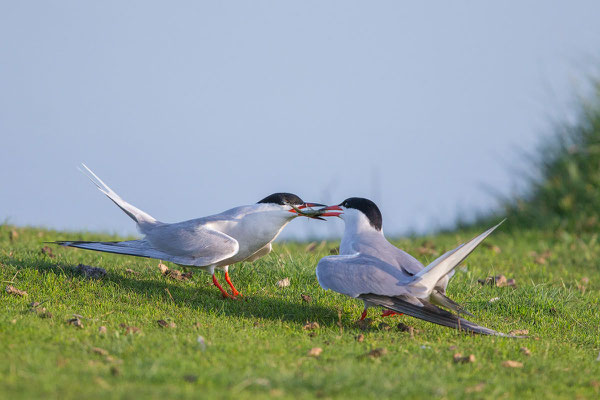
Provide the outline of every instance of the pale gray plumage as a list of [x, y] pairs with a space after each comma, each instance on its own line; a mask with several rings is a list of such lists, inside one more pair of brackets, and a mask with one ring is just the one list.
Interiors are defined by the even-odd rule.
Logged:
[[86, 174], [97, 187], [102, 192], [137, 223], [139, 231], [145, 235], [144, 239], [138, 240], [118, 242], [84, 242], [68, 241], [56, 242], [62, 245], [92, 250], [159, 259], [172, 262], [181, 265], [210, 268], [223, 261], [234, 257], [239, 251], [240, 247], [238, 241], [225, 233], [210, 228], [210, 223], [235, 220], [236, 213], [240, 208], [229, 210], [217, 216], [208, 217], [170, 224], [161, 222], [125, 201], [118, 195], [83, 163]]
[[316, 273], [319, 284], [325, 289], [330, 289], [336, 292], [352, 297], [357, 297], [362, 294], [368, 293], [385, 294], [389, 296], [397, 296], [409, 293], [405, 286], [412, 281], [413, 277], [409, 275], [400, 267], [393, 265], [373, 256], [366, 254], [356, 253], [351, 255], [328, 256], [321, 259], [317, 266]]
[[[386, 239], [381, 228], [377, 229], [364, 213], [356, 208], [335, 206], [330, 208], [344, 211], [340, 216], [345, 221], [345, 229], [340, 248], [340, 255], [325, 257], [319, 261], [316, 271], [317, 279], [322, 287], [356, 298], [362, 299], [367, 307], [375, 305], [446, 326], [464, 329], [483, 334], [499, 335], [503, 334], [467, 321], [439, 308], [435, 304], [448, 308], [459, 313], [470, 314], [459, 305], [445, 295], [447, 284], [454, 273], [454, 269], [488, 236], [501, 224], [499, 224], [466, 243], [461, 245], [439, 257], [426, 267], [413, 257], [394, 246]], [[373, 203], [365, 199], [356, 199], [368, 203], [370, 207], [376, 207]]]
[[[255, 204], [236, 207], [218, 214], [176, 223], [163, 223], [125, 201], [110, 188], [83, 163], [83, 171], [97, 187], [104, 194], [136, 222], [139, 231], [144, 235], [144, 239], [118, 242], [101, 242], [61, 241], [55, 243], [67, 246], [113, 253], [152, 258], [168, 261], [181, 265], [198, 267], [214, 274], [214, 269], [221, 269], [227, 272], [229, 265], [243, 261], [253, 261], [271, 252], [271, 243], [291, 220], [298, 216], [298, 208], [309, 207], [314, 204], [304, 202], [297, 196], [287, 193], [275, 193]], [[226, 275], [229, 285], [235, 290]], [[223, 291], [213, 278], [216, 285]]]
[[317, 276], [320, 284], [325, 288], [354, 297], [366, 293], [374, 293], [391, 296], [405, 295], [426, 298], [435, 290], [444, 294], [448, 281], [448, 276], [454, 273], [454, 268], [461, 262], [488, 236], [501, 224], [495, 226], [468, 242], [448, 251], [436, 259], [426, 267], [412, 256], [388, 242], [382, 231], [366, 228], [367, 224], [360, 215], [351, 216], [361, 212], [351, 209], [346, 209], [344, 215], [346, 229], [340, 245], [340, 255], [323, 257], [319, 262], [317, 268]]

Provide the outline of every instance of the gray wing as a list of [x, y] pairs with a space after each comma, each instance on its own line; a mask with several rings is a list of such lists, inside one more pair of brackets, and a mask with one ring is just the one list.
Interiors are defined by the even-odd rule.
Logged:
[[414, 275], [421, 271], [424, 267], [424, 265], [414, 257], [406, 252], [392, 245], [394, 252], [394, 257], [399, 266], [407, 272], [412, 275]]
[[411, 255], [395, 246], [386, 239], [381, 236], [377, 236], [375, 237], [368, 237], [363, 239], [358, 243], [353, 244], [352, 250], [344, 254], [360, 253], [364, 255], [369, 255], [402, 269], [409, 275], [414, 275], [425, 268], [424, 265]]
[[146, 239], [136, 240], [116, 242], [74, 241], [65, 241], [49, 242], [59, 245], [97, 251], [157, 259], [172, 262], [180, 265], [195, 266], [201, 267], [211, 265], [233, 256], [237, 253], [238, 246], [236, 240], [228, 250], [223, 246], [216, 251], [207, 251], [195, 255], [173, 255], [157, 249], [150, 243]]
[[421, 300], [418, 305], [401, 298], [395, 297], [382, 296], [371, 294], [363, 294], [359, 298], [369, 303], [381, 306], [388, 309], [443, 326], [464, 330], [480, 334], [508, 337], [520, 338], [524, 336], [507, 335], [469, 321], [437, 307], [427, 301]]
[[133, 240], [129, 241], [111, 242], [87, 241], [58, 241], [50, 243], [71, 247], [102, 252], [158, 259], [172, 262], [183, 265], [193, 265], [193, 259], [184, 257], [175, 257], [159, 251], [153, 248], [150, 243], [144, 240]]
[[351, 255], [330, 256], [322, 258], [317, 265], [316, 274], [320, 285], [325, 289], [329, 289], [353, 297], [357, 297], [362, 294], [371, 293], [388, 296], [396, 296], [408, 293], [405, 285], [414, 279], [402, 269], [371, 256], [358, 254]]
[[174, 258], [190, 260], [194, 264], [186, 264], [184, 265], [206, 266], [216, 263], [231, 257], [237, 253], [239, 249], [238, 241], [226, 234], [206, 227], [198, 224], [186, 223], [178, 223], [176, 224], [166, 224], [157, 226], [146, 234], [145, 240], [156, 250], [169, 255]]

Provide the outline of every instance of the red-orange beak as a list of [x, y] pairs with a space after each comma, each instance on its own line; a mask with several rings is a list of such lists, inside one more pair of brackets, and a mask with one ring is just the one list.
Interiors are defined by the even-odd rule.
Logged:
[[[342, 213], [343, 215], [343, 210], [340, 206], [336, 205], [334, 206], [329, 206], [323, 209], [324, 213], [320, 214], [321, 217], [331, 217], [340, 216]], [[341, 212], [326, 212], [329, 211], [333, 211], [331, 210], [339, 211]]]

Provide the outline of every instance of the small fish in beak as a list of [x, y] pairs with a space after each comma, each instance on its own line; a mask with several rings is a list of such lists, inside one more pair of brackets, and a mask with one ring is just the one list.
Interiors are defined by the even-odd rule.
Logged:
[[298, 214], [299, 216], [303, 216], [314, 219], [325, 220], [325, 219], [320, 217], [323, 212], [324, 208], [319, 209], [315, 209], [312, 207], [325, 207], [325, 205], [317, 203], [304, 203], [303, 205], [297, 206], [290, 204], [288, 205], [293, 208], [290, 212]]

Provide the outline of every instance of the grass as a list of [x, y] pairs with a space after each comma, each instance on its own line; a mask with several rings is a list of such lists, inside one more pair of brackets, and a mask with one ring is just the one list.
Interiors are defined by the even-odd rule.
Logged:
[[[106, 235], [60, 232], [0, 225], [0, 358], [0, 398], [236, 398], [468, 398], [598, 398], [600, 392], [600, 241], [597, 233], [600, 226], [600, 84], [596, 82], [594, 95], [581, 105], [576, 123], [558, 125], [555, 134], [544, 141], [531, 159], [526, 193], [500, 201], [502, 205], [496, 214], [482, 216], [474, 223], [459, 223], [460, 231], [399, 240], [396, 244], [426, 263], [506, 216], [509, 220], [469, 257], [450, 283], [449, 295], [477, 316], [473, 321], [500, 331], [528, 330], [530, 338], [520, 340], [469, 335], [407, 317], [381, 318], [375, 309], [369, 312], [374, 324], [362, 331], [355, 322], [362, 310], [362, 303], [320, 288], [314, 274], [316, 263], [338, 244], [325, 242], [309, 252], [306, 243], [278, 244], [269, 256], [256, 262], [235, 267], [231, 275], [245, 297], [239, 301], [222, 299], [207, 274], [197, 272], [187, 281], [174, 280], [160, 273], [158, 261], [54, 247], [52, 256], [42, 253], [43, 242], [62, 239], [87, 240], [117, 239]], [[516, 279], [517, 287], [481, 286], [478, 279], [501, 274]], [[105, 268], [108, 275], [98, 280], [86, 279], [74, 269], [80, 263]], [[475, 355], [474, 363], [454, 363], [453, 354]], [[419, 331], [413, 336], [396, 328], [399, 320]], [[7, 293], [4, 289], [9, 284], [29, 294], [25, 297]], [[521, 369], [502, 366], [507, 359], [522, 363]], [[280, 289], [275, 283], [288, 277], [292, 285]], [[370, 350], [387, 349], [381, 357], [369, 357]], [[311, 331], [302, 328], [308, 322], [318, 322], [319, 328]], [[319, 357], [308, 356], [312, 348], [323, 349]], [[67, 323], [77, 314], [82, 327]], [[174, 323], [174, 327], [160, 327], [158, 320]], [[127, 326], [139, 329], [136, 333], [127, 333]], [[35, 309], [28, 305], [32, 302], [43, 303]], [[303, 301], [302, 294], [311, 296], [311, 302]], [[380, 326], [385, 321], [390, 329]]]
[[[309, 253], [306, 243], [278, 244], [270, 255], [254, 263], [234, 267], [231, 278], [245, 295], [242, 301], [223, 300], [210, 282], [209, 275], [198, 272], [188, 281], [176, 281], [161, 274], [153, 260], [52, 247], [54, 258], [42, 253], [43, 241], [62, 239], [115, 239], [106, 235], [66, 233], [1, 225], [0, 230], [0, 308], [0, 397], [13, 399], [50, 398], [378, 398], [597, 398], [600, 390], [600, 362], [596, 361], [600, 348], [600, 243], [595, 233], [575, 235], [553, 230], [522, 230], [508, 234], [501, 228], [486, 241], [490, 246], [476, 249], [450, 283], [449, 294], [478, 317], [474, 321], [501, 331], [528, 329], [531, 338], [520, 340], [468, 335], [407, 317], [381, 318], [375, 309], [369, 311], [375, 323], [364, 332], [354, 324], [362, 309], [362, 303], [319, 288], [314, 273], [315, 265], [337, 243], [326, 243]], [[399, 240], [395, 243], [426, 262], [477, 233], [462, 231], [435, 236]], [[476, 279], [501, 273], [516, 280], [517, 288], [481, 286]], [[106, 268], [107, 276], [97, 280], [86, 279], [72, 269], [80, 263]], [[30, 310], [29, 303], [39, 301], [53, 315], [50, 319]], [[457, 364], [452, 361], [455, 352], [477, 357], [474, 363]], [[399, 320], [421, 331], [413, 337], [395, 328]], [[3, 290], [9, 284], [28, 293], [27, 297], [12, 296]], [[388, 353], [378, 358], [364, 356], [375, 348], [386, 348]], [[74, 314], [81, 315], [82, 329], [66, 323]], [[522, 369], [501, 366], [505, 360], [522, 361]], [[320, 328], [312, 332], [302, 329], [307, 321], [320, 323]], [[318, 358], [307, 356], [314, 346], [324, 349]], [[276, 281], [289, 277], [290, 287], [277, 288]], [[121, 324], [138, 327], [141, 331], [127, 334]], [[177, 324], [175, 328], [158, 326], [161, 319]], [[384, 321], [392, 326], [388, 331], [377, 326]], [[311, 303], [303, 302], [301, 294], [312, 296]], [[94, 347], [105, 350], [109, 356], [96, 353]], [[522, 354], [521, 347], [527, 347], [532, 355]], [[99, 333], [99, 326], [106, 326], [106, 334]], [[206, 348], [197, 342], [202, 335]], [[363, 333], [363, 343], [354, 338]]]

